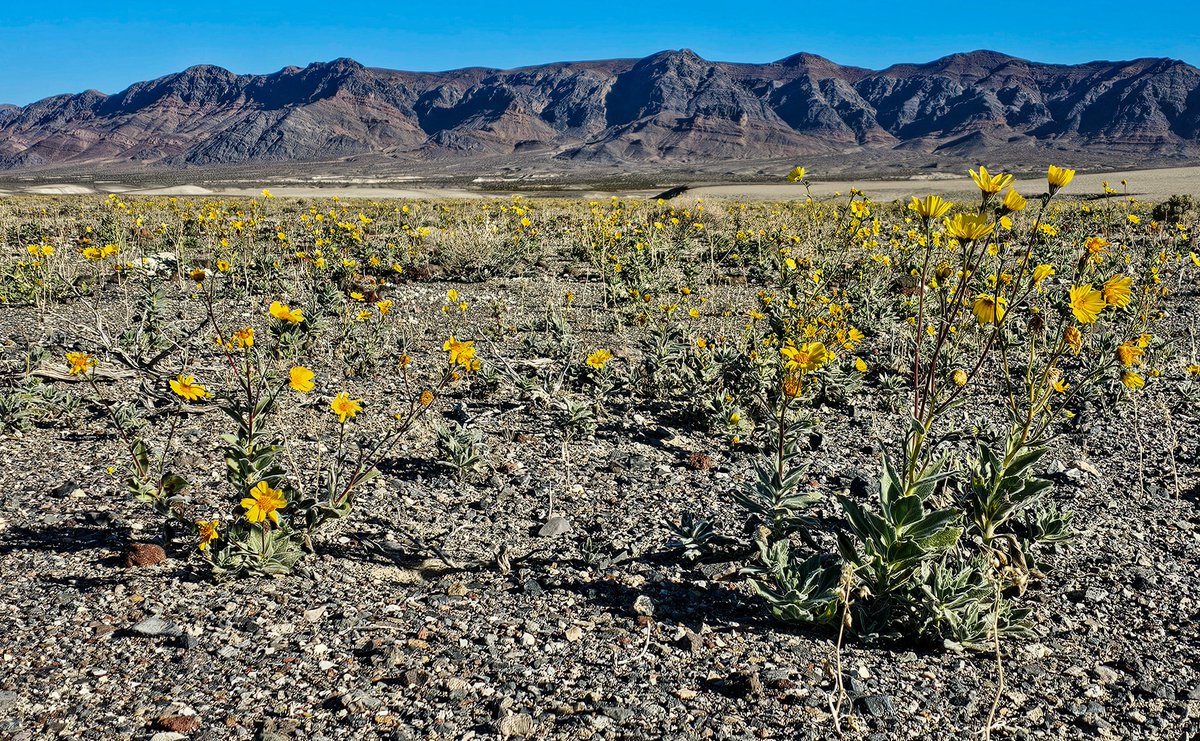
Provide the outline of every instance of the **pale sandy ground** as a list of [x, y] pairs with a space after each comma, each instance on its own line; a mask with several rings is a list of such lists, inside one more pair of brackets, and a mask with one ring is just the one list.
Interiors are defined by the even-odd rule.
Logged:
[[277, 197], [294, 197], [315, 198], [335, 196], [346, 198], [379, 199], [481, 198], [482, 194], [469, 190], [441, 188], [402, 188], [331, 185], [311, 187], [295, 186], [275, 186], [267, 185], [257, 188], [234, 188], [220, 187], [208, 188], [187, 185], [145, 189], [131, 189], [121, 191], [122, 195], [170, 196], [258, 197], [265, 188]]
[[95, 193], [94, 189], [88, 186], [76, 184], [50, 184], [46, 185], [40, 185], [25, 187], [21, 192], [32, 195], [85, 195]]
[[[392, 199], [468, 198], [508, 197], [510, 193], [499, 188], [487, 192], [457, 188], [428, 187], [406, 180], [402, 187], [376, 186], [359, 183], [308, 185], [262, 183], [253, 187], [214, 184], [208, 187], [196, 185], [175, 185], [160, 187], [136, 186], [114, 180], [89, 185], [76, 183], [6, 184], [0, 195], [77, 195], [117, 193], [123, 195], [196, 197], [257, 197], [265, 187], [278, 197]], [[1084, 197], [1101, 195], [1103, 181], [1123, 194], [1122, 180], [1128, 181], [1128, 194], [1142, 200], [1158, 201], [1176, 194], [1200, 195], [1200, 166], [1079, 174], [1064, 192], [1067, 196]], [[861, 189], [873, 200], [882, 202], [934, 194], [965, 202], [977, 198], [976, 186], [965, 173], [960, 177], [940, 177], [916, 176], [905, 179], [875, 180], [816, 181], [810, 186], [813, 196], [819, 198], [831, 197], [838, 193], [846, 196], [853, 187]], [[696, 184], [687, 191], [686, 197], [728, 200], [790, 200], [804, 197], [804, 187], [785, 182], [773, 183]], [[591, 190], [543, 192], [538, 194], [570, 198], [596, 199], [616, 195], [624, 197], [653, 197], [660, 190], [614, 191]], [[1016, 189], [1028, 197], [1046, 191], [1045, 179], [1016, 180]]]
[[225, 197], [259, 197], [264, 189], [269, 190], [273, 196], [316, 198], [337, 196], [343, 198], [382, 199], [482, 198], [489, 194], [462, 189], [423, 187], [396, 188], [382, 187], [329, 185], [312, 187], [263, 185], [251, 188], [241, 187], [178, 185], [150, 188], [132, 187], [116, 181], [93, 186], [78, 184], [42, 184], [23, 187], [11, 186], [0, 191], [0, 196], [11, 195], [82, 195], [115, 193], [124, 196]]
[[[1088, 174], [1078, 174], [1063, 194], [1079, 197], [1101, 195], [1104, 181], [1120, 193], [1126, 192], [1120, 181], [1127, 180], [1129, 194], [1141, 200], [1159, 201], [1176, 194], [1200, 195], [1200, 167], [1177, 168]], [[861, 188], [873, 201], [884, 202], [931, 194], [941, 195], [962, 201], [973, 200], [979, 196], [974, 181], [964, 174], [963, 178], [935, 180], [917, 177], [902, 180], [874, 181], [869, 180], [814, 182], [810, 189], [815, 198], [827, 197], [839, 192], [846, 196], [853, 187]], [[794, 184], [784, 182], [777, 184], [726, 184], [699, 186], [688, 191], [688, 197], [751, 200], [785, 200], [803, 197], [804, 189]], [[1045, 179], [1015, 181], [1016, 190], [1026, 196], [1038, 195], [1048, 189]]]

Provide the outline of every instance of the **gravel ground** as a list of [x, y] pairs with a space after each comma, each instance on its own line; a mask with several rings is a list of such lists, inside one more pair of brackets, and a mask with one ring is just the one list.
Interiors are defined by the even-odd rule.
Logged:
[[[0, 445], [0, 599], [7, 613], [0, 639], [0, 737], [15, 739], [339, 739], [343, 738], [820, 739], [835, 737], [832, 711], [834, 638], [770, 621], [745, 585], [729, 579], [728, 569], [692, 569], [662, 554], [670, 534], [664, 523], [692, 510], [732, 524], [728, 494], [747, 478], [752, 460], [681, 424], [671, 405], [639, 407], [604, 421], [594, 438], [570, 443], [564, 467], [561, 437], [535, 409], [495, 397], [448, 400], [448, 413], [476, 418], [484, 431], [490, 470], [460, 484], [437, 469], [431, 432], [419, 433], [362, 496], [354, 516], [325, 532], [306, 568], [286, 578], [213, 584], [191, 545], [167, 543], [165, 563], [142, 567], [126, 565], [128, 542], [151, 542], [158, 531], [149, 510], [129, 500], [104, 466], [118, 462], [119, 443], [90, 411], [78, 429], [46, 424]], [[1076, 512], [1077, 538], [1054, 557], [1054, 571], [1028, 598], [1036, 605], [1035, 639], [1004, 645], [1006, 685], [995, 738], [1200, 738], [1200, 446], [1195, 419], [1165, 419], [1159, 391], [1147, 388], [1136, 420], [1130, 407], [1062, 438], [1046, 460], [1057, 503]], [[996, 658], [918, 646], [868, 646], [850, 642], [842, 657], [853, 717], [842, 720], [846, 737], [874, 739], [954, 738], [979, 732], [996, 688]], [[880, 401], [867, 396], [854, 417], [827, 413], [810, 474], [814, 486], [830, 494], [877, 475], [880, 447], [894, 445], [898, 433]], [[216, 453], [212, 417], [203, 415], [184, 428], [176, 455], [186, 466]], [[33, 311], [6, 308], [1, 318], [8, 360], [21, 357], [37, 324]], [[37, 340], [56, 355], [73, 337], [70, 308], [59, 308]], [[396, 311], [441, 300], [446, 285], [399, 287]], [[521, 311], [540, 305], [525, 289], [501, 282], [479, 287]], [[382, 402], [393, 390], [393, 381], [349, 379], [360, 396]], [[546, 295], [576, 290], [586, 305], [588, 286], [548, 283]], [[714, 466], [699, 471], [688, 459], [697, 452], [711, 456]], [[442, 558], [421, 546], [439, 543]]]

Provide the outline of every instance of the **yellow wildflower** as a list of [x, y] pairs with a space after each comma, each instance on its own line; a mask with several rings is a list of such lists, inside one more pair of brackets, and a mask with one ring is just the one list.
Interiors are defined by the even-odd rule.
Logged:
[[278, 510], [285, 508], [287, 504], [281, 490], [270, 487], [266, 481], [259, 481], [251, 490], [248, 497], [241, 500], [241, 506], [246, 509], [246, 519], [252, 523], [262, 523], [269, 517], [275, 524], [279, 523]]
[[304, 321], [302, 311], [298, 309], [294, 310], [278, 301], [273, 301], [269, 308], [270, 315], [278, 320], [287, 322], [291, 324], [298, 324]]
[[197, 521], [199, 540], [200, 541], [198, 546], [199, 550], [204, 551], [208, 548], [210, 543], [219, 537], [218, 530], [219, 520], [215, 519], [210, 521]]
[[331, 409], [339, 418], [340, 423], [344, 425], [348, 419], [353, 419], [357, 413], [362, 412], [361, 400], [351, 399], [347, 392], [339, 392], [331, 403]]
[[994, 229], [995, 225], [989, 222], [985, 215], [965, 214], [961, 213], [950, 219], [945, 220], [944, 225], [948, 235], [963, 242], [972, 242], [988, 236]]
[[1049, 277], [1053, 276], [1056, 272], [1054, 266], [1047, 264], [1041, 264], [1035, 268], [1032, 275], [1035, 285], [1039, 284]]
[[302, 366], [298, 366], [290, 369], [289, 374], [289, 387], [294, 390], [301, 393], [307, 393], [312, 391], [314, 387], [314, 372], [307, 368]]
[[1135, 390], [1144, 386], [1145, 384], [1144, 378], [1140, 375], [1130, 370], [1127, 370], [1122, 373], [1121, 382], [1125, 387], [1131, 390]]
[[786, 365], [787, 371], [815, 372], [824, 364], [834, 359], [835, 355], [820, 342], [812, 342], [805, 344], [798, 348], [790, 344], [780, 349], [781, 354], [788, 359]]
[[1047, 177], [1050, 193], [1052, 195], [1065, 186], [1070, 183], [1075, 175], [1075, 170], [1072, 169], [1062, 168], [1052, 165], [1048, 167]]
[[1092, 284], [1085, 284], [1071, 287], [1069, 291], [1069, 304], [1074, 316], [1080, 323], [1087, 324], [1094, 323], [1107, 304], [1101, 291], [1092, 289]]
[[1131, 300], [1131, 293], [1132, 277], [1115, 275], [1104, 283], [1101, 290], [1106, 303], [1117, 308], [1124, 308], [1128, 306]]
[[981, 166], [978, 172], [971, 170], [970, 173], [972, 179], [976, 184], [985, 196], [997, 194], [1010, 184], [1013, 179], [1013, 175], [1007, 174], [1002, 174], [990, 175], [985, 167]]
[[979, 294], [976, 298], [971, 311], [982, 326], [997, 324], [1002, 321], [1005, 315], [1007, 302], [1003, 297], [998, 298], [990, 294]]
[[73, 376], [80, 375], [86, 375], [89, 369], [97, 365], [97, 360], [91, 355], [85, 352], [70, 352], [66, 354], [66, 358], [70, 366], [69, 371], [69, 375]]
[[249, 348], [253, 347], [255, 334], [253, 328], [247, 327], [236, 331], [233, 335], [233, 339], [240, 348]]
[[459, 365], [469, 369], [472, 367], [475, 354], [474, 341], [459, 341], [452, 334], [450, 338], [443, 346], [443, 350], [449, 353], [448, 359], [449, 365]]
[[598, 349], [590, 354], [587, 359], [587, 365], [596, 369], [601, 369], [613, 358], [613, 354], [608, 349]]
[[919, 199], [914, 196], [908, 206], [908, 209], [916, 213], [924, 219], [930, 220], [942, 218], [950, 209], [953, 204], [936, 195], [929, 195], [923, 199]]
[[209, 397], [210, 395], [206, 388], [196, 382], [193, 376], [180, 374], [176, 379], [169, 380], [170, 387], [175, 394], [188, 401], [195, 401]]
[[1010, 212], [1017, 212], [1022, 210], [1026, 207], [1027, 203], [1026, 199], [1010, 187], [1008, 191], [1005, 195], [1002, 201], [1002, 205], [1005, 211]]

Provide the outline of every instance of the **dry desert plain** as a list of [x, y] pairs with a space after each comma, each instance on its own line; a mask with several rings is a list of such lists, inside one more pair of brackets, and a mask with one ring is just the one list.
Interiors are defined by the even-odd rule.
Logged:
[[[195, 183], [180, 182], [180, 175], [174, 175], [169, 183], [155, 183], [153, 175], [90, 181], [0, 178], [0, 195], [79, 195], [117, 193], [123, 195], [197, 197], [207, 196], [256, 197], [264, 187], [279, 197], [317, 198], [337, 195], [342, 198], [401, 199], [474, 198], [488, 195], [505, 197], [514, 192], [560, 197], [594, 198], [615, 195], [619, 197], [646, 198], [686, 184], [688, 197], [740, 200], [784, 200], [796, 198], [802, 190], [782, 179], [778, 182], [722, 182], [718, 179], [661, 183], [661, 187], [625, 189], [605, 186], [572, 188], [565, 177], [562, 186], [547, 190], [544, 181], [533, 180], [515, 185], [512, 191], [499, 187], [504, 178], [478, 178], [476, 187], [447, 187], [433, 180], [423, 185], [424, 178], [408, 176], [371, 178], [339, 177], [289, 177], [276, 182], [266, 175], [262, 182], [207, 180], [205, 175], [197, 174]], [[1084, 199], [1103, 196], [1105, 182], [1120, 195], [1127, 194], [1143, 201], [1161, 201], [1177, 194], [1200, 196], [1200, 166], [1086, 173], [1079, 173], [1072, 184], [1071, 195]], [[975, 199], [976, 189], [969, 177], [940, 173], [884, 179], [812, 180], [811, 193], [818, 198], [847, 193], [853, 188], [860, 188], [876, 203], [932, 193], [955, 199]], [[1013, 185], [1021, 192], [1028, 194], [1044, 190], [1042, 178], [1018, 178]]]

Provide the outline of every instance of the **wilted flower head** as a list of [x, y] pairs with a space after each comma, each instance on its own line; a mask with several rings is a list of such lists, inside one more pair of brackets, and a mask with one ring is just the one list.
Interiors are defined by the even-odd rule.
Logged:
[[1068, 326], [1064, 331], [1064, 341], [1066, 345], [1072, 348], [1074, 354], [1078, 355], [1082, 347], [1082, 336], [1079, 330], [1073, 326]]
[[214, 519], [210, 521], [196, 521], [198, 529], [199, 541], [198, 549], [202, 551], [206, 550], [211, 542], [219, 537], [218, 530], [220, 520]]
[[1141, 363], [1141, 359], [1144, 354], [1144, 350], [1133, 343], [1127, 342], [1119, 346], [1116, 351], [1117, 359], [1127, 368], [1131, 368], [1133, 365]]
[[802, 392], [803, 385], [800, 377], [797, 374], [789, 373], [783, 377], [782, 386], [782, 393], [789, 398], [797, 398]]

